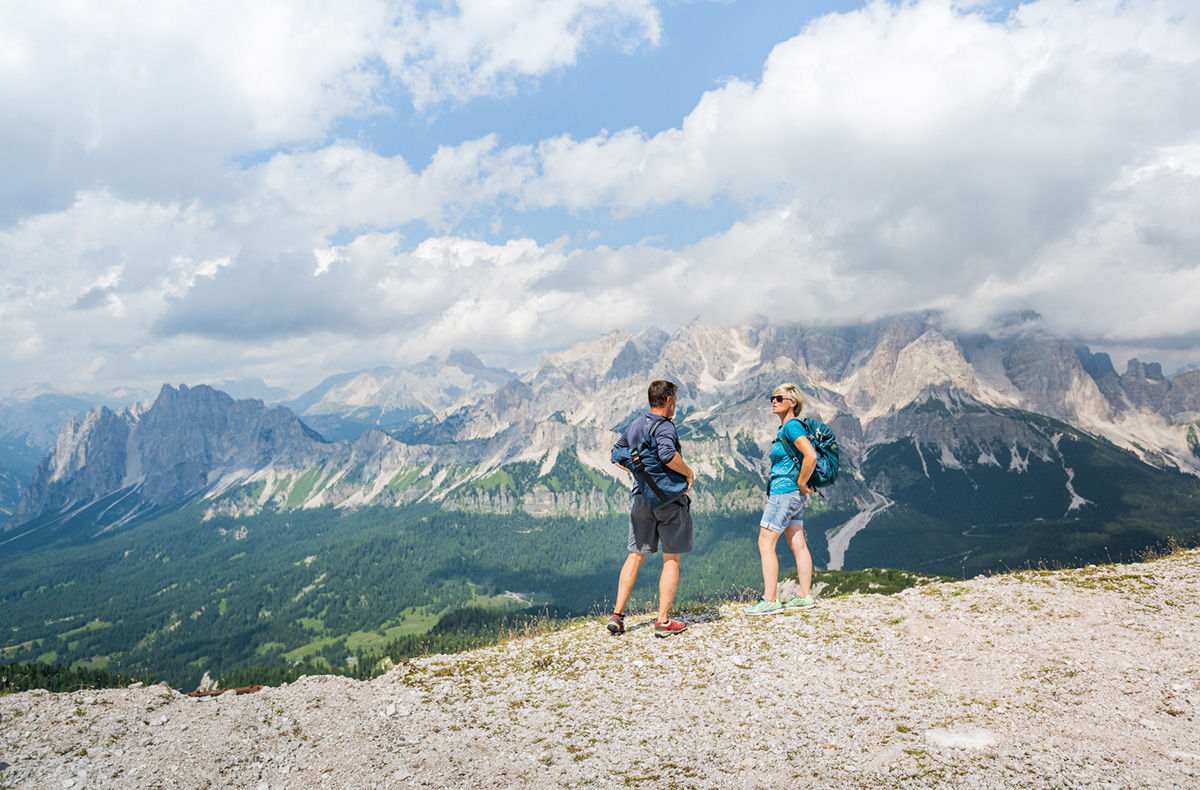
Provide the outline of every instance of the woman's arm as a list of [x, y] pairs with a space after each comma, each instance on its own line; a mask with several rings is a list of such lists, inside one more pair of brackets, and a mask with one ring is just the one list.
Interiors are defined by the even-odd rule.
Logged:
[[793, 442], [802, 457], [800, 471], [797, 482], [800, 493], [808, 495], [815, 490], [808, 487], [807, 482], [814, 472], [817, 459], [817, 454], [808, 437], [801, 435]]

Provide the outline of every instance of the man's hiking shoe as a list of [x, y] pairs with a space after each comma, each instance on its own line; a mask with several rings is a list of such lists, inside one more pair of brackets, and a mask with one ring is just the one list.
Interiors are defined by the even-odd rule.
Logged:
[[748, 607], [744, 610], [746, 615], [762, 615], [778, 613], [784, 610], [784, 605], [776, 601], [771, 601], [763, 598], [756, 603]]
[[607, 626], [608, 631], [612, 634], [617, 635], [625, 633], [624, 615], [613, 613], [610, 617]]
[[656, 620], [654, 626], [654, 632], [656, 637], [664, 638], [672, 634], [679, 633], [686, 629], [686, 625], [683, 621], [677, 620], [670, 620], [666, 623], [659, 622]]
[[785, 603], [783, 607], [790, 609], [805, 609], [815, 607], [817, 602], [810, 593], [810, 594], [802, 598], [797, 595]]

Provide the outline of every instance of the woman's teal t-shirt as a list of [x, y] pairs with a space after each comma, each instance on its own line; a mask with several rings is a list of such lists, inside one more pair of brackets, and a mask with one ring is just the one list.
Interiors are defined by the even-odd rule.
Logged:
[[[776, 442], [772, 443], [769, 494], [781, 494], [799, 491], [797, 480], [801, 467], [789, 452], [781, 443], [785, 441], [793, 445], [800, 436], [807, 437], [807, 433], [800, 419], [790, 419], [778, 429]], [[798, 457], [802, 457], [798, 449], [794, 452]]]

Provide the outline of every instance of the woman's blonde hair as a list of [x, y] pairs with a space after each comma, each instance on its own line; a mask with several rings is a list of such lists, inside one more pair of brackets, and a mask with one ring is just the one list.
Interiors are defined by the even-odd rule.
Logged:
[[798, 417], [803, 408], [803, 396], [798, 386], [792, 383], [784, 383], [777, 387], [773, 394], [776, 395], [782, 395], [793, 402], [792, 417]]

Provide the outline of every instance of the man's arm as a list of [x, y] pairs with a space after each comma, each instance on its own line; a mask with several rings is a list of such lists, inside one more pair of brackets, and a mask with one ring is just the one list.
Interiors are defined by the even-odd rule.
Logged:
[[684, 461], [681, 454], [677, 452], [665, 465], [668, 468], [682, 475], [687, 479], [688, 487], [686, 491], [690, 491], [694, 483], [694, 473]]
[[[690, 491], [694, 483], [694, 471], [684, 462], [678, 441], [678, 437], [673, 424], [668, 419], [658, 423], [654, 428], [658, 442], [659, 457], [665, 467], [685, 477], [688, 483], [688, 487], [685, 492]], [[664, 453], [673, 451], [674, 454], [668, 459], [663, 459]]]
[[610, 459], [614, 465], [626, 472], [632, 474], [631, 470], [622, 464], [616, 462], [615, 457], [627, 455], [621, 452], [623, 450], [628, 450], [629, 446], [626, 434], [622, 433], [620, 437], [610, 452]]

